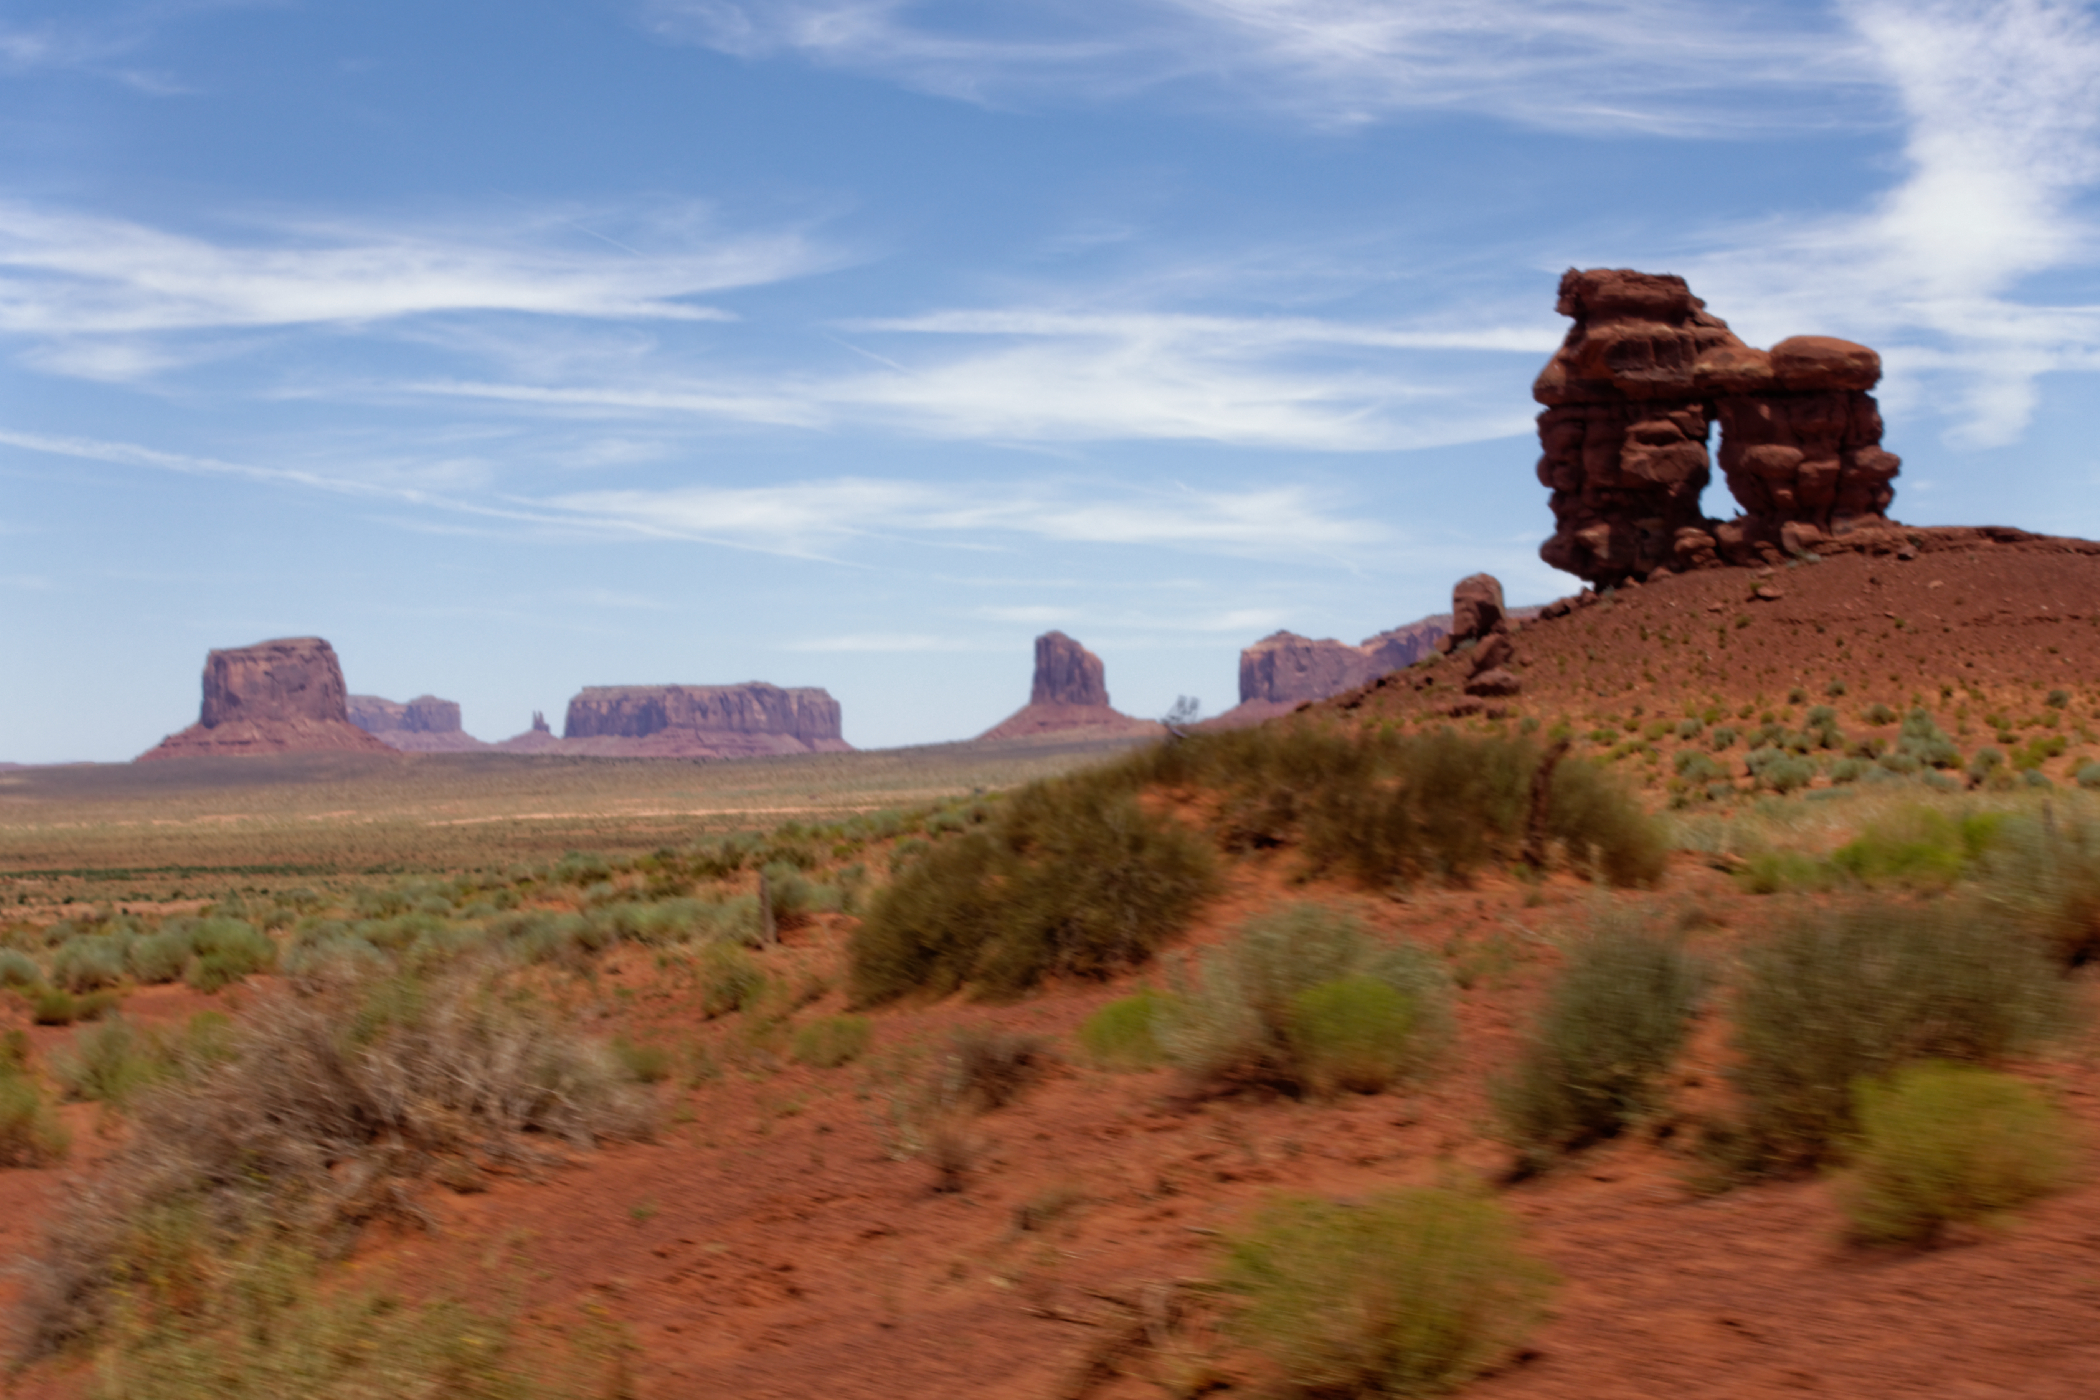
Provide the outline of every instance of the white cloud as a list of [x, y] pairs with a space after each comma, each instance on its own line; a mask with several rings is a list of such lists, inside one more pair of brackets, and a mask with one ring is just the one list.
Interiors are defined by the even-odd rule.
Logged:
[[1908, 123], [1902, 179], [1861, 213], [1826, 218], [1788, 219], [1723, 233], [1718, 246], [1685, 268], [1707, 299], [1749, 337], [1762, 342], [1809, 331], [1851, 335], [1881, 349], [1892, 373], [1886, 396], [1894, 407], [1928, 407], [1952, 416], [1956, 441], [1977, 445], [2011, 442], [2023, 431], [2036, 401], [2038, 376], [2055, 369], [2100, 370], [2100, 305], [2045, 305], [2032, 280], [2054, 272], [2100, 265], [2100, 232], [2078, 206], [2100, 176], [2100, 30], [2090, 9], [2060, 0], [2002, 0], [1992, 3], [1855, 0], [1847, 8], [1901, 102]]
[[1825, 124], [1843, 112], [1854, 121], [1861, 92], [1855, 43], [1840, 27], [1775, 0], [1362, 0], [1146, 0], [1082, 9], [1035, 0], [988, 8], [975, 23], [910, 0], [657, 0], [645, 11], [657, 33], [754, 60], [787, 53], [821, 65], [867, 72], [922, 90], [988, 105], [1049, 99], [1107, 100], [1168, 85], [1202, 88], [1215, 100], [1254, 101], [1316, 125], [1353, 125], [1408, 110], [1469, 110], [1553, 128], [1697, 133]]
[[758, 487], [693, 486], [566, 493], [538, 499], [494, 494], [477, 462], [440, 459], [421, 469], [408, 462], [380, 463], [369, 479], [304, 468], [264, 467], [107, 441], [0, 429], [0, 444], [27, 451], [180, 474], [228, 476], [560, 532], [691, 541], [800, 557], [839, 552], [858, 541], [905, 539], [959, 549], [992, 549], [1000, 536], [1253, 557], [1300, 557], [1338, 564], [1387, 538], [1386, 529], [1308, 487], [1296, 485], [1243, 490], [1173, 487], [1148, 490], [1090, 482], [947, 483], [871, 478], [832, 478]]
[[319, 223], [277, 223], [246, 244], [213, 241], [119, 219], [16, 202], [0, 202], [0, 332], [76, 343], [87, 336], [318, 324], [359, 325], [443, 312], [512, 312], [597, 319], [679, 321], [727, 319], [729, 314], [687, 298], [800, 276], [837, 262], [796, 230], [746, 234], [714, 230], [700, 210], [675, 211], [639, 230], [621, 229], [625, 242], [610, 247], [576, 218], [544, 212], [483, 229], [414, 229]]
[[1336, 452], [1391, 450], [1478, 440], [1530, 431], [1531, 409], [1527, 402], [1480, 397], [1477, 354], [1544, 359], [1560, 337], [1549, 325], [1366, 324], [1297, 316], [1261, 317], [1079, 310], [1026, 305], [853, 321], [846, 328], [858, 337], [883, 336], [883, 353], [861, 351], [876, 367], [821, 374], [679, 376], [648, 366], [623, 365], [618, 380], [539, 382], [431, 379], [397, 387], [410, 393], [502, 402], [584, 417], [684, 417], [823, 430], [872, 427], [911, 436], [1019, 443], [1179, 440]]

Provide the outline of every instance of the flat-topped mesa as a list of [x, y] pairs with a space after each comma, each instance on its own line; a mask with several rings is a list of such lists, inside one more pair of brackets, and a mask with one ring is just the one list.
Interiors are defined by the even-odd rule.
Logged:
[[1381, 632], [1354, 646], [1332, 638], [1315, 639], [1281, 629], [1243, 649], [1239, 659], [1239, 705], [1207, 722], [1211, 727], [1236, 728], [1287, 713], [1301, 705], [1351, 690], [1413, 664], [1444, 644], [1451, 621], [1450, 615], [1436, 615]]
[[979, 740], [1013, 739], [1072, 730], [1086, 730], [1109, 733], [1159, 733], [1159, 724], [1123, 714], [1111, 708], [1102, 660], [1070, 636], [1055, 630], [1034, 639], [1034, 671], [1029, 703], [980, 736]]
[[139, 757], [143, 761], [193, 756], [250, 755], [305, 751], [392, 752], [386, 744], [349, 722], [347, 692], [338, 658], [328, 642], [318, 637], [275, 639], [246, 647], [210, 651], [204, 668], [199, 721]]
[[[1534, 385], [1542, 452], [1537, 476], [1549, 490], [1557, 529], [1539, 551], [1546, 562], [1602, 586], [1653, 573], [1770, 558], [1885, 521], [1899, 460], [1880, 447], [1881, 419], [1868, 390], [1879, 378], [1879, 359], [1869, 348], [1825, 337], [1795, 337], [1765, 352], [1745, 344], [1677, 277], [1618, 269], [1569, 270], [1561, 279], [1558, 309], [1576, 323]], [[1726, 524], [1705, 519], [1698, 503], [1712, 473], [1706, 444], [1715, 419], [1722, 424], [1721, 466], [1745, 515]]]
[[761, 681], [722, 686], [651, 685], [586, 687], [568, 702], [562, 749], [616, 755], [727, 757], [767, 753], [840, 752], [851, 750], [841, 734], [841, 710], [838, 702], [820, 687], [784, 688]]
[[348, 696], [348, 716], [351, 722], [396, 749], [418, 752], [449, 752], [478, 750], [489, 746], [463, 731], [459, 703], [425, 694], [403, 704], [377, 696], [357, 695]]

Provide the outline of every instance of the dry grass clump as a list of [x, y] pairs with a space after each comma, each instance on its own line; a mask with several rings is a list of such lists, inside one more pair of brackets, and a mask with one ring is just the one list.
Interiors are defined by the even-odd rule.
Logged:
[[1355, 1206], [1306, 1197], [1275, 1198], [1233, 1244], [1220, 1282], [1241, 1301], [1236, 1326], [1252, 1345], [1274, 1363], [1292, 1392], [1317, 1395], [1416, 1396], [1446, 1392], [1508, 1360], [1542, 1317], [1552, 1272], [1520, 1250], [1514, 1218], [1495, 1200], [1446, 1190], [1423, 1188], [1384, 1195]]
[[2071, 1006], [2066, 981], [2032, 938], [1982, 907], [1957, 907], [1941, 901], [1920, 906], [1873, 902], [1801, 917], [1745, 951], [1733, 1011], [1738, 1064], [1732, 1075], [1748, 1110], [1741, 1147], [1745, 1165], [1763, 1169], [1809, 1165], [1828, 1157], [1854, 1126], [1852, 1086], [1863, 1078], [1885, 1075], [1908, 1061], [1933, 1058], [1990, 1063], [2065, 1030]]
[[1494, 1086], [1494, 1101], [1504, 1138], [1517, 1150], [1522, 1167], [1537, 1171], [1559, 1155], [1616, 1135], [1653, 1108], [1656, 1082], [1679, 1052], [1708, 980], [1708, 967], [1677, 940], [1635, 923], [1614, 919], [1569, 947], [1567, 963], [1525, 1041], [1514, 1072]]
[[45, 1093], [31, 1070], [27, 1035], [17, 1029], [0, 1038], [0, 1167], [41, 1167], [64, 1157], [70, 1145], [70, 1137], [53, 1113]]
[[2048, 814], [2010, 817], [1997, 827], [1994, 840], [1983, 858], [1982, 884], [1987, 898], [2004, 918], [2037, 940], [2065, 965], [2080, 966], [2100, 953], [2100, 822]]
[[942, 1102], [984, 1113], [1006, 1106], [1041, 1077], [1054, 1061], [1046, 1041], [1040, 1036], [972, 1026], [955, 1032], [941, 1070], [941, 1082], [937, 1091]]
[[651, 1105], [601, 1048], [581, 1042], [482, 978], [458, 974], [431, 983], [408, 977], [343, 980], [309, 996], [280, 994], [261, 999], [231, 1037], [223, 1059], [136, 1096], [132, 1136], [95, 1181], [81, 1184], [54, 1218], [24, 1302], [32, 1355], [90, 1335], [110, 1319], [115, 1297], [168, 1274], [149, 1256], [171, 1239], [192, 1268], [261, 1240], [279, 1239], [300, 1250], [326, 1252], [344, 1242], [364, 1220], [387, 1215], [417, 1218], [413, 1186], [442, 1160], [464, 1156], [515, 1162], [544, 1158], [526, 1140], [534, 1135], [575, 1144], [645, 1135], [651, 1126]]
[[1327, 906], [1303, 902], [1284, 905], [1243, 922], [1230, 942], [1207, 955], [1155, 1009], [1154, 1034], [1165, 1058], [1206, 1091], [1265, 1086], [1289, 1092], [1375, 1091], [1427, 1067], [1448, 1041], [1451, 1025], [1449, 976], [1430, 954], [1406, 944], [1380, 946], [1369, 939], [1353, 916]]
[[1142, 963], [1182, 925], [1215, 885], [1214, 863], [1200, 838], [1171, 817], [1150, 813], [1111, 776], [1090, 775], [1026, 788], [1002, 804], [987, 825], [942, 838], [875, 897], [850, 944], [852, 998], [861, 1005], [879, 1003], [921, 988], [942, 994], [970, 984], [992, 995], [1014, 995], [1049, 975], [1100, 977]]
[[1859, 1131], [1848, 1155], [1851, 1169], [1839, 1192], [1854, 1236], [1866, 1243], [1930, 1244], [1951, 1223], [1983, 1221], [2063, 1188], [2069, 1182], [2077, 1153], [2070, 1121], [2034, 1088], [2004, 1074], [1968, 1065], [1930, 1063], [1905, 1067], [1884, 1080], [1862, 1080], [1855, 1088]]

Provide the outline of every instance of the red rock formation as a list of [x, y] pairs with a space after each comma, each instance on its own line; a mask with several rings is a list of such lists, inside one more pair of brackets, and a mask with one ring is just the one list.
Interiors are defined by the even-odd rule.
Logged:
[[[1862, 529], [1883, 528], [1899, 460], [1880, 447], [1881, 419], [1868, 390], [1879, 379], [1879, 357], [1866, 347], [1824, 337], [1795, 337], [1766, 352], [1744, 344], [1675, 276], [1603, 269], [1570, 270], [1562, 278], [1558, 309], [1576, 322], [1534, 386], [1542, 450], [1538, 479], [1551, 490], [1556, 532], [1540, 549], [1546, 562], [1599, 585], [1613, 585], [1656, 571], [1758, 561]], [[1745, 516], [1725, 524], [1703, 518], [1698, 501], [1711, 476], [1706, 441], [1715, 418], [1722, 423], [1721, 465]]]
[[1753, 562], [1762, 543], [1796, 554], [1829, 537], [1884, 524], [1901, 460], [1880, 446], [1883, 424], [1870, 390], [1881, 375], [1878, 354], [1864, 346], [1826, 337], [1797, 337], [1780, 342], [1768, 353], [1742, 350], [1700, 365], [1699, 381], [1715, 397], [1721, 428], [1720, 461], [1730, 488], [1745, 516], [1715, 528], [1722, 553], [1736, 562]]
[[731, 757], [852, 750], [841, 736], [841, 712], [837, 701], [821, 688], [784, 688], [760, 682], [726, 686], [633, 686], [587, 687], [570, 700], [559, 752], [604, 756]]
[[1452, 617], [1440, 614], [1379, 633], [1354, 646], [1332, 639], [1314, 639], [1280, 630], [1241, 651], [1239, 678], [1239, 705], [1204, 723], [1207, 728], [1238, 728], [1291, 712], [1300, 705], [1348, 691], [1413, 664], [1444, 643]]
[[1703, 356], [1744, 347], [1721, 320], [1709, 314], [1680, 277], [1621, 270], [1568, 271], [1562, 278], [1557, 310], [1575, 320], [1561, 348], [1534, 382], [1534, 397], [1547, 408], [1537, 419], [1543, 453], [1538, 468], [1539, 482], [1549, 488], [1557, 530], [1539, 551], [1547, 563], [1595, 582], [1613, 584], [1663, 566], [1686, 567], [1714, 549], [1699, 502], [1711, 475], [1706, 443], [1713, 410], [1699, 392], [1694, 369]]
[[346, 689], [339, 661], [329, 643], [319, 638], [291, 638], [265, 642], [243, 648], [210, 651], [203, 676], [203, 694], [199, 723], [165, 739], [138, 761], [212, 755], [248, 755], [304, 751], [358, 751], [390, 753], [391, 748], [348, 721]]
[[490, 746], [463, 731], [459, 704], [426, 694], [403, 704], [375, 696], [348, 696], [348, 714], [352, 723], [398, 750], [414, 752], [461, 752], [483, 750]]
[[1159, 724], [1122, 714], [1110, 707], [1103, 664], [1099, 657], [1059, 630], [1040, 635], [1035, 642], [1035, 667], [1029, 704], [978, 737], [979, 741], [1009, 739], [1074, 730], [1086, 730], [1104, 733], [1158, 733]]

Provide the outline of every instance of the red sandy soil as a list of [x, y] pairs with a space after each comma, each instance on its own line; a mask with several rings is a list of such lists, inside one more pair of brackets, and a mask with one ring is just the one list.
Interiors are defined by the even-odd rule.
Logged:
[[[478, 1195], [432, 1190], [433, 1230], [370, 1236], [351, 1266], [358, 1277], [519, 1307], [529, 1328], [573, 1328], [590, 1308], [616, 1319], [638, 1346], [634, 1385], [644, 1397], [1138, 1397], [1162, 1394], [1153, 1378], [1197, 1364], [1233, 1390], [1260, 1388], [1260, 1361], [1221, 1342], [1200, 1313], [1166, 1327], [1174, 1281], [1204, 1277], [1218, 1259], [1219, 1237], [1278, 1189], [1354, 1198], [1398, 1184], [1501, 1177], [1509, 1158], [1487, 1134], [1486, 1086], [1558, 961], [1553, 939], [1585, 921], [1593, 891], [1562, 877], [1536, 891], [1499, 879], [1399, 902], [1291, 885], [1288, 855], [1241, 867], [1193, 940], [1207, 943], [1251, 909], [1302, 894], [1352, 901], [1379, 932], [1420, 941], [1480, 974], [1460, 999], [1460, 1038], [1444, 1071], [1416, 1090], [1325, 1104], [1249, 1096], [1190, 1103], [1167, 1072], [1112, 1074], [1079, 1065], [1070, 1036], [1085, 1015], [1128, 987], [1064, 986], [1008, 1007], [952, 1001], [877, 1011], [875, 1048], [861, 1064], [820, 1072], [737, 1051], [737, 1024], [699, 1021], [684, 987], [636, 949], [609, 960], [596, 987], [570, 985], [571, 1010], [593, 1031], [707, 1046], [732, 1069], [696, 1089], [665, 1087], [666, 1124], [657, 1142], [589, 1152], [538, 1180], [496, 1178]], [[1807, 1179], [1701, 1196], [1681, 1130], [1603, 1146], [1549, 1176], [1504, 1189], [1530, 1243], [1564, 1278], [1550, 1318], [1519, 1363], [1467, 1391], [1500, 1400], [1595, 1400], [1599, 1397], [2091, 1396], [2100, 1360], [2100, 1185], [2085, 1184], [1991, 1231], [1930, 1252], [1865, 1251], [1844, 1244], [1829, 1184]], [[960, 1122], [974, 1161], [961, 1193], [939, 1194], [928, 1161], [899, 1151], [890, 1113], [957, 1027], [968, 1024], [1044, 1035], [1067, 1059], [1011, 1106]], [[1699, 929], [1697, 943], [1719, 952], [1778, 909], [1686, 856], [1657, 894], [1625, 896]], [[2030, 1068], [2090, 1130], [2100, 1130], [2100, 1070], [2093, 1038]], [[34, 1215], [52, 1205], [60, 1171], [0, 1172], [0, 1238], [16, 1253], [32, 1247]], [[1709, 1017], [1672, 1087], [1680, 1111], [1714, 1106], [1726, 1032]], [[781, 970], [832, 968], [851, 921], [827, 918], [765, 957]], [[132, 997], [128, 1012], [171, 1021], [215, 1000], [164, 988]], [[23, 1397], [79, 1396], [84, 1376], [47, 1363], [17, 1383]], [[73, 1109], [77, 1169], [107, 1150], [91, 1110]], [[36, 1030], [40, 1053], [71, 1033]], [[802, 1014], [838, 1010], [835, 992]]]
[[1085, 705], [1030, 703], [978, 737], [977, 742], [1011, 739], [1068, 731], [1085, 730], [1105, 734], [1159, 734], [1161, 730], [1158, 722], [1128, 716], [1107, 705]]
[[[1836, 704], [1846, 713], [1878, 700], [1900, 708], [1915, 694], [1937, 701], [1939, 686], [1981, 690], [1992, 704], [2019, 701], [2022, 714], [2039, 706], [2042, 691], [2061, 686], [2088, 694], [2100, 672], [2100, 556], [1983, 543], [1972, 549], [1901, 559], [1846, 554], [1778, 569], [1723, 569], [1675, 576], [1622, 590], [1608, 600], [1560, 618], [1528, 622], [1513, 633], [1522, 694], [1502, 704], [1515, 714], [1592, 713], [1643, 702], [1649, 714], [1677, 715], [1686, 703], [1704, 705], [1710, 697], [1777, 705], [1794, 686], [1821, 704], [1828, 681], [1843, 680], [1848, 691]], [[1443, 658], [1432, 665], [1401, 672], [1326, 704], [1372, 715], [1434, 715], [1461, 699], [1463, 658]]]

